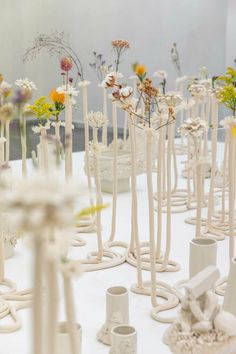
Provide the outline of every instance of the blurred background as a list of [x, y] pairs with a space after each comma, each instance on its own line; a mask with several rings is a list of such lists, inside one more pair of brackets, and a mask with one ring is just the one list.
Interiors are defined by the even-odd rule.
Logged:
[[[89, 0], [1, 0], [0, 23], [1, 34], [0, 39], [1, 56], [0, 65], [0, 70], [6, 81], [13, 84], [16, 79], [27, 77], [37, 85], [38, 89], [34, 95], [35, 99], [42, 95], [48, 95], [51, 89], [61, 84], [60, 68], [58, 58], [49, 56], [47, 52], [43, 51], [33, 60], [24, 64], [22, 60], [23, 55], [34, 39], [39, 34], [54, 31], [64, 31], [68, 38], [72, 47], [77, 53], [83, 65], [85, 79], [91, 81], [89, 88], [89, 110], [102, 110], [102, 90], [98, 88], [98, 80], [89, 63], [93, 62], [93, 51], [101, 53], [108, 64], [114, 64], [114, 54], [111, 48], [112, 39], [127, 39], [132, 47], [124, 55], [120, 69], [129, 85], [129, 78], [132, 73], [131, 63], [137, 61], [146, 65], [150, 76], [157, 70], [166, 70], [168, 74], [167, 83], [167, 89], [174, 89], [174, 83], [177, 75], [171, 60], [170, 52], [173, 42], [177, 43], [183, 75], [197, 75], [200, 67], [207, 66], [210, 76], [222, 74], [228, 66], [234, 66], [234, 61], [236, 57], [236, 23], [235, 19], [236, 11], [236, 0], [134, 0]], [[82, 120], [80, 98], [73, 118], [76, 124], [76, 129], [81, 129], [75, 143], [74, 150], [83, 149], [83, 132], [80, 124]], [[17, 122], [13, 126], [11, 158], [17, 158], [18, 145]], [[31, 136], [29, 140], [29, 144], [35, 145], [35, 140], [29, 127], [28, 132]]]

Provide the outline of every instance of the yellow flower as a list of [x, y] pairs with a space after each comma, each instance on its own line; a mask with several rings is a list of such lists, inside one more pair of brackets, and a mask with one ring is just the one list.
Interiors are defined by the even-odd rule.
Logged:
[[59, 93], [54, 89], [52, 89], [50, 93], [50, 97], [53, 102], [56, 103], [56, 102], [59, 103], [64, 104], [65, 100], [65, 96], [64, 93]]
[[145, 65], [141, 64], [137, 64], [139, 65], [136, 65], [135, 70], [136, 75], [141, 76], [142, 76], [146, 73], [146, 69]]
[[233, 126], [231, 129], [231, 133], [234, 138], [236, 138], [236, 126]]

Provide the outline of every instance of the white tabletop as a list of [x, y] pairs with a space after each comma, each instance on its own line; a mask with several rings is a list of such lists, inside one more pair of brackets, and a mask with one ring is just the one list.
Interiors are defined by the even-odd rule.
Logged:
[[[124, 264], [114, 268], [84, 274], [73, 282], [76, 305], [76, 313], [77, 321], [82, 325], [83, 335], [82, 354], [108, 354], [109, 348], [96, 340], [96, 333], [103, 324], [105, 317], [105, 293], [108, 286], [123, 285], [129, 289], [136, 281], [136, 269], [128, 264]], [[130, 292], [130, 322], [138, 331], [138, 354], [145, 354], [170, 354], [170, 349], [162, 343], [162, 336], [168, 325], [156, 322], [150, 317], [151, 305], [150, 297], [137, 295]], [[172, 215], [172, 239], [171, 258], [181, 264], [181, 270], [176, 273], [157, 273], [157, 278], [170, 284], [187, 277], [188, 271], [188, 254], [189, 242], [194, 236], [194, 227], [183, 222], [187, 215], [195, 215], [195, 211]], [[31, 346], [32, 338], [31, 309], [26, 309], [19, 312], [22, 322], [22, 329], [14, 333], [8, 334], [0, 334], [0, 354], [32, 354]], [[6, 261], [6, 277], [15, 281], [20, 289], [30, 286], [31, 280], [32, 258], [29, 241], [21, 240], [17, 245], [14, 257]], [[118, 195], [118, 208], [116, 240], [129, 241], [130, 237], [130, 221], [131, 199], [130, 193], [124, 193]], [[139, 223], [141, 240], [148, 240], [148, 217], [146, 183], [145, 175], [139, 175], [137, 183], [139, 206]], [[80, 234], [87, 242], [87, 246], [71, 249], [71, 256], [78, 259], [85, 257], [87, 252], [96, 249], [96, 239], [95, 234]], [[223, 276], [227, 274], [229, 265], [228, 256], [228, 239], [218, 243], [218, 265]], [[75, 177], [79, 180], [83, 194], [86, 187], [86, 182], [83, 170], [83, 153], [76, 153], [73, 155], [74, 173]], [[102, 214], [104, 240], [108, 240], [111, 224], [111, 208], [107, 208]], [[12, 163], [13, 171], [19, 174], [20, 168], [20, 161]], [[178, 167], [180, 172], [183, 166], [181, 162], [186, 158], [178, 155]], [[179, 177], [179, 187], [184, 188], [187, 181]], [[104, 197], [104, 202], [112, 203], [111, 196], [107, 194]], [[60, 319], [64, 319], [64, 309], [61, 303], [60, 314]], [[150, 280], [150, 274], [144, 270], [144, 280]], [[219, 156], [222, 156], [223, 144], [219, 144]], [[82, 202], [83, 206], [87, 204], [87, 198], [83, 195]]]

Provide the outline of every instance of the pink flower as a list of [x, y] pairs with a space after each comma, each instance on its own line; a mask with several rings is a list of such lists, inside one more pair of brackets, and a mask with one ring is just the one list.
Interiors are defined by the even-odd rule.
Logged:
[[73, 66], [73, 62], [71, 58], [69, 57], [64, 57], [60, 60], [60, 64], [61, 70], [67, 72], [71, 70]]

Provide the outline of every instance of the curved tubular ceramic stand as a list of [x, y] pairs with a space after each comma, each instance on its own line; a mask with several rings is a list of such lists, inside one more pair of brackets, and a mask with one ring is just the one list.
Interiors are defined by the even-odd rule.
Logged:
[[[86, 165], [89, 166], [89, 145], [88, 147], [89, 141], [89, 127], [87, 119], [88, 111], [88, 86], [91, 82], [84, 80], [79, 83], [79, 86], [81, 90], [82, 96], [82, 102], [83, 114], [84, 126], [85, 148], [85, 155]], [[92, 232], [96, 231], [96, 217], [88, 217], [90, 218], [85, 218], [79, 221], [79, 223], [77, 226], [77, 232], [83, 232], [81, 233], [88, 232]], [[87, 175], [87, 180], [89, 196], [90, 204], [92, 207], [94, 204], [94, 202], [92, 194], [92, 182], [90, 170], [88, 168]]]
[[[5, 278], [5, 269], [4, 265], [5, 261], [5, 250], [3, 230], [2, 215], [0, 215], [0, 285], [6, 290], [1, 290], [0, 295], [0, 319], [10, 316], [12, 319], [12, 324], [5, 324], [0, 326], [0, 333], [10, 333], [15, 331], [21, 328], [21, 323], [17, 313], [18, 310], [31, 306], [32, 294], [32, 290], [29, 289], [21, 291], [17, 291], [15, 282]], [[15, 302], [14, 304], [11, 304], [11, 300]]]
[[117, 326], [112, 329], [111, 337], [112, 347], [109, 352], [109, 354], [125, 354], [123, 353], [132, 354], [137, 354], [137, 334], [135, 328], [131, 326], [127, 325], [119, 325], [121, 326]]
[[21, 145], [22, 163], [22, 176], [26, 176], [27, 174], [27, 138], [26, 133], [27, 135], [26, 124], [26, 119], [24, 114], [22, 111], [22, 109], [20, 109], [19, 112], [19, 117], [20, 131]]
[[202, 231], [202, 235], [210, 236], [215, 238], [217, 240], [221, 240], [225, 239], [225, 234], [216, 227], [214, 227], [214, 223], [215, 219], [214, 217], [215, 207], [215, 187], [216, 165], [217, 146], [217, 142], [218, 114], [218, 102], [214, 94], [211, 98], [212, 108], [212, 115], [211, 124], [212, 128], [211, 147], [212, 152], [211, 153], [211, 172], [210, 187], [208, 201], [208, 209], [206, 222], [206, 226]]
[[[105, 117], [108, 117], [108, 110], [107, 89], [105, 88], [100, 84], [99, 87], [102, 89], [103, 93], [103, 113]], [[105, 146], [107, 146], [107, 125], [105, 124], [102, 129], [102, 144]]]
[[[117, 252], [112, 252], [111, 248], [117, 246], [123, 247], [123, 243], [115, 242], [110, 244], [108, 243], [105, 248], [103, 245], [102, 233], [101, 216], [101, 211], [98, 211], [96, 218], [96, 230], [97, 238], [98, 250], [94, 252], [90, 252], [85, 260], [80, 260], [80, 263], [83, 264], [85, 271], [92, 271], [104, 269], [117, 266], [125, 262], [125, 254], [123, 255]], [[102, 205], [101, 179], [99, 162], [100, 160], [100, 153], [99, 149], [97, 128], [93, 128], [93, 141], [94, 147], [93, 151], [94, 167], [94, 172], [96, 191], [96, 205]]]
[[[151, 270], [150, 259], [150, 246], [149, 242], [144, 242], [140, 243], [138, 239], [138, 235], [137, 230], [133, 229], [133, 234], [132, 232], [130, 247], [129, 251], [127, 255], [127, 262], [132, 265], [136, 267], [138, 266], [138, 262], [140, 261], [141, 269], [146, 270]], [[157, 273], [158, 272], [170, 272], [179, 270], [179, 264], [174, 261], [170, 260], [169, 256], [170, 252], [171, 244], [171, 230], [170, 226], [171, 220], [171, 213], [170, 202], [167, 212], [167, 239], [165, 253], [162, 257], [161, 250], [157, 251], [156, 261], [155, 259]], [[131, 185], [136, 185], [136, 176], [135, 174], [137, 169], [133, 167], [136, 163], [136, 145], [133, 141], [135, 137], [135, 130], [131, 129], [131, 135], [130, 133], [131, 141], [132, 165]], [[165, 158], [159, 159], [159, 161], [161, 168], [168, 165], [167, 169], [170, 173], [171, 169], [171, 149], [172, 139], [171, 136], [168, 140], [167, 164]], [[138, 229], [136, 210], [135, 212], [133, 209], [136, 208], [137, 197], [133, 187], [132, 189], [132, 226], [135, 224]], [[166, 172], [168, 189], [167, 194], [167, 200], [169, 201], [171, 197], [171, 176]], [[164, 135], [166, 133], [163, 133], [163, 140], [160, 139], [161, 143], [159, 142], [157, 146], [159, 156], [164, 156], [165, 151], [163, 147]], [[172, 132], [173, 126], [168, 126], [168, 133]], [[162, 203], [162, 199], [163, 193], [158, 197], [159, 202]], [[157, 173], [158, 178], [160, 178], [161, 174], [165, 175], [162, 169], [161, 173]], [[133, 235], [137, 235], [135, 243]], [[157, 221], [159, 225], [161, 219]], [[148, 155], [152, 156], [152, 152]], [[147, 152], [145, 156], [148, 156]], [[163, 183], [164, 176], [162, 180]], [[172, 133], [167, 135], [171, 135]]]
[[[60, 354], [71, 353], [70, 348], [70, 337], [68, 331], [68, 323], [66, 322], [59, 322], [57, 327], [57, 352], [55, 353]], [[77, 353], [75, 354], [81, 354], [82, 334], [82, 330], [80, 324], [76, 324], [76, 335], [77, 349]]]
[[[187, 81], [187, 76], [182, 76], [184, 77], [178, 77], [175, 82], [175, 91], [180, 92], [180, 93], [184, 98], [185, 85]], [[186, 153], [187, 149], [187, 145], [184, 144], [184, 137], [181, 137], [181, 141], [180, 144], [176, 144], [176, 151], [178, 155], [183, 155]], [[184, 120], [184, 110], [181, 110], [180, 113], [180, 120], [179, 125], [182, 125]]]
[[[128, 246], [125, 242], [115, 241], [116, 232], [117, 214], [117, 190], [118, 186], [117, 171], [117, 164], [118, 154], [117, 147], [118, 149], [117, 142], [118, 135], [117, 128], [117, 105], [115, 101], [112, 101], [112, 114], [113, 136], [113, 153], [112, 176], [112, 184], [113, 188], [112, 199], [112, 214], [111, 231], [110, 236], [107, 242], [105, 243], [104, 248], [109, 252], [111, 248], [116, 247], [125, 248], [125, 250]], [[120, 261], [117, 265], [122, 263], [125, 262], [125, 253], [122, 257], [120, 254]]]
[[[228, 199], [229, 221], [229, 256], [230, 262], [235, 256], [235, 200], [235, 173], [236, 165], [235, 161], [236, 151], [236, 140], [231, 131], [231, 127], [232, 126], [228, 127], [229, 133], [226, 135], [229, 139], [228, 163]], [[219, 295], [224, 295], [226, 287], [227, 282], [227, 278], [224, 277], [217, 283], [216, 288], [216, 293]]]
[[207, 267], [211, 265], [216, 267], [217, 259], [217, 243], [215, 239], [204, 237], [195, 238], [191, 240], [190, 244], [189, 253], [189, 277], [190, 278], [178, 281], [174, 286], [175, 289], [178, 294], [180, 301], [183, 296], [179, 289], [185, 286], [189, 279], [190, 279], [201, 271]]
[[[153, 136], [154, 132], [152, 128], [146, 128], [146, 158], [147, 180], [148, 191], [149, 213], [149, 242], [143, 245], [147, 248], [144, 252], [144, 260], [142, 257], [142, 251], [136, 230], [138, 230], [137, 223], [137, 200], [136, 189], [132, 199], [132, 208], [134, 212], [132, 215], [132, 232], [130, 249], [126, 261], [133, 265], [137, 265], [137, 276], [138, 280], [137, 284], [133, 285], [131, 289], [134, 293], [145, 295], [151, 295], [153, 308], [152, 313], [152, 317], [156, 320], [162, 322], [171, 322], [172, 319], [165, 318], [159, 315], [160, 312], [173, 308], [178, 305], [179, 301], [170, 285], [160, 281], [156, 282], [156, 271], [165, 271], [168, 269], [169, 255], [171, 245], [170, 240], [171, 233], [170, 226], [170, 209], [167, 215], [167, 233], [166, 252], [164, 258], [157, 258], [154, 229], [154, 204], [152, 180], [152, 152]], [[167, 162], [167, 175], [170, 175], [171, 159], [171, 135], [169, 131], [169, 150]], [[151, 270], [151, 281], [143, 282], [142, 279], [142, 268]], [[135, 157], [135, 136], [134, 127], [131, 127], [131, 139], [133, 140], [132, 149], [133, 153], [132, 158]], [[167, 194], [167, 198], [170, 198], [171, 188], [171, 179], [168, 177]], [[163, 304], [158, 304], [156, 298], [157, 296], [168, 300]], [[132, 178], [132, 193], [136, 182], [135, 169]], [[175, 263], [173, 268], [172, 271], [178, 270], [178, 265]], [[135, 167], [135, 160], [132, 161]], [[149, 257], [145, 256], [149, 253]]]
[[128, 291], [125, 287], [119, 286], [115, 286], [117, 287], [112, 287], [107, 290], [106, 295], [106, 322], [101, 328], [97, 335], [97, 339], [103, 343], [107, 345], [111, 345], [111, 332], [114, 326], [120, 325], [129, 324], [129, 298]]

